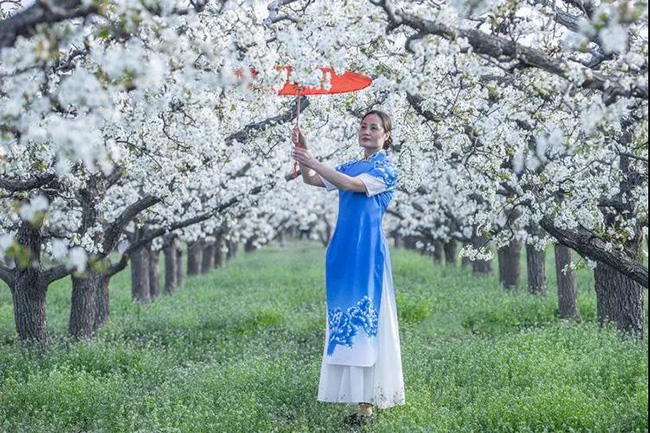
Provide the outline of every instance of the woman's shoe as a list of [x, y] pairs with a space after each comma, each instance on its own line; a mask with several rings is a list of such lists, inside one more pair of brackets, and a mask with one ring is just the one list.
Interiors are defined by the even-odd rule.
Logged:
[[361, 414], [356, 412], [346, 416], [344, 420], [345, 424], [353, 426], [357, 426], [364, 425], [370, 423], [373, 419], [373, 415], [369, 415]]

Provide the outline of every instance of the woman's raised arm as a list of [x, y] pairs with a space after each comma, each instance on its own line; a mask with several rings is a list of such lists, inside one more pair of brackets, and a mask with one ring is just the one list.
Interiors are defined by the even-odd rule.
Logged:
[[[298, 161], [300, 169], [304, 183], [315, 186], [320, 187], [325, 187], [325, 185], [322, 181], [315, 170], [306, 166], [300, 161]], [[292, 143], [299, 143], [300, 147], [307, 150], [307, 142], [306, 138], [302, 133], [297, 125], [294, 125], [292, 132]]]

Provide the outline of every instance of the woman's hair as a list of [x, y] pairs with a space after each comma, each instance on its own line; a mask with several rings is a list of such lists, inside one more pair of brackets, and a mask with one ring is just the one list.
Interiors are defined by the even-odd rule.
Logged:
[[384, 131], [389, 133], [389, 138], [384, 142], [383, 147], [384, 150], [389, 149], [393, 143], [392, 136], [392, 122], [390, 117], [385, 113], [381, 111], [377, 110], [371, 110], [364, 114], [361, 120], [362, 121], [368, 116], [374, 114], [378, 115], [380, 117], [382, 125]]

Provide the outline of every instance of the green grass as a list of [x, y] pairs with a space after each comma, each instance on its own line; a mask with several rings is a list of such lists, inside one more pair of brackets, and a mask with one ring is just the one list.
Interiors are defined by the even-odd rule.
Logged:
[[[71, 345], [64, 339], [69, 312], [70, 282], [66, 279], [53, 284], [48, 293], [48, 326], [56, 341], [45, 357], [21, 349], [16, 339], [10, 293], [5, 286], [0, 287], [0, 430], [11, 432], [280, 432], [347, 431], [341, 420], [352, 408], [316, 401], [325, 325], [324, 282], [324, 249], [316, 244], [281, 250], [269, 248], [249, 254], [240, 253], [226, 268], [208, 275], [192, 278], [173, 296], [164, 296], [148, 306], [131, 303], [128, 268], [111, 281], [111, 320], [93, 341]], [[503, 293], [496, 275], [477, 279], [468, 270], [432, 265], [432, 259], [409, 251], [392, 249], [407, 404], [379, 412], [374, 424], [360, 431], [403, 432], [635, 432], [647, 431], [648, 387], [647, 336], [642, 343], [619, 338], [612, 328], [600, 329], [595, 322], [595, 299], [591, 269], [579, 270], [578, 286], [581, 321], [565, 323], [557, 319], [557, 300], [552, 253], [548, 257], [549, 295], [539, 298], [525, 292]]]

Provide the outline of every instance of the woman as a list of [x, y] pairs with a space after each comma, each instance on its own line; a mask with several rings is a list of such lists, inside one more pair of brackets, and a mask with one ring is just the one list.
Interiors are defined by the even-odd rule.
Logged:
[[359, 145], [365, 150], [363, 159], [348, 161], [332, 169], [317, 161], [307, 150], [305, 138], [296, 125], [292, 134], [292, 142], [302, 145], [293, 149], [293, 158], [299, 162], [304, 182], [311, 185], [339, 191], [339, 210], [336, 228], [327, 250], [326, 261], [327, 327], [318, 395], [318, 401], [359, 404], [358, 412], [347, 417], [346, 421], [357, 424], [371, 420], [373, 406], [385, 408], [405, 403], [397, 317], [388, 244], [382, 230], [382, 217], [390, 201], [397, 182], [397, 174], [385, 152], [392, 144], [390, 116], [374, 109], [363, 116], [358, 135]]

